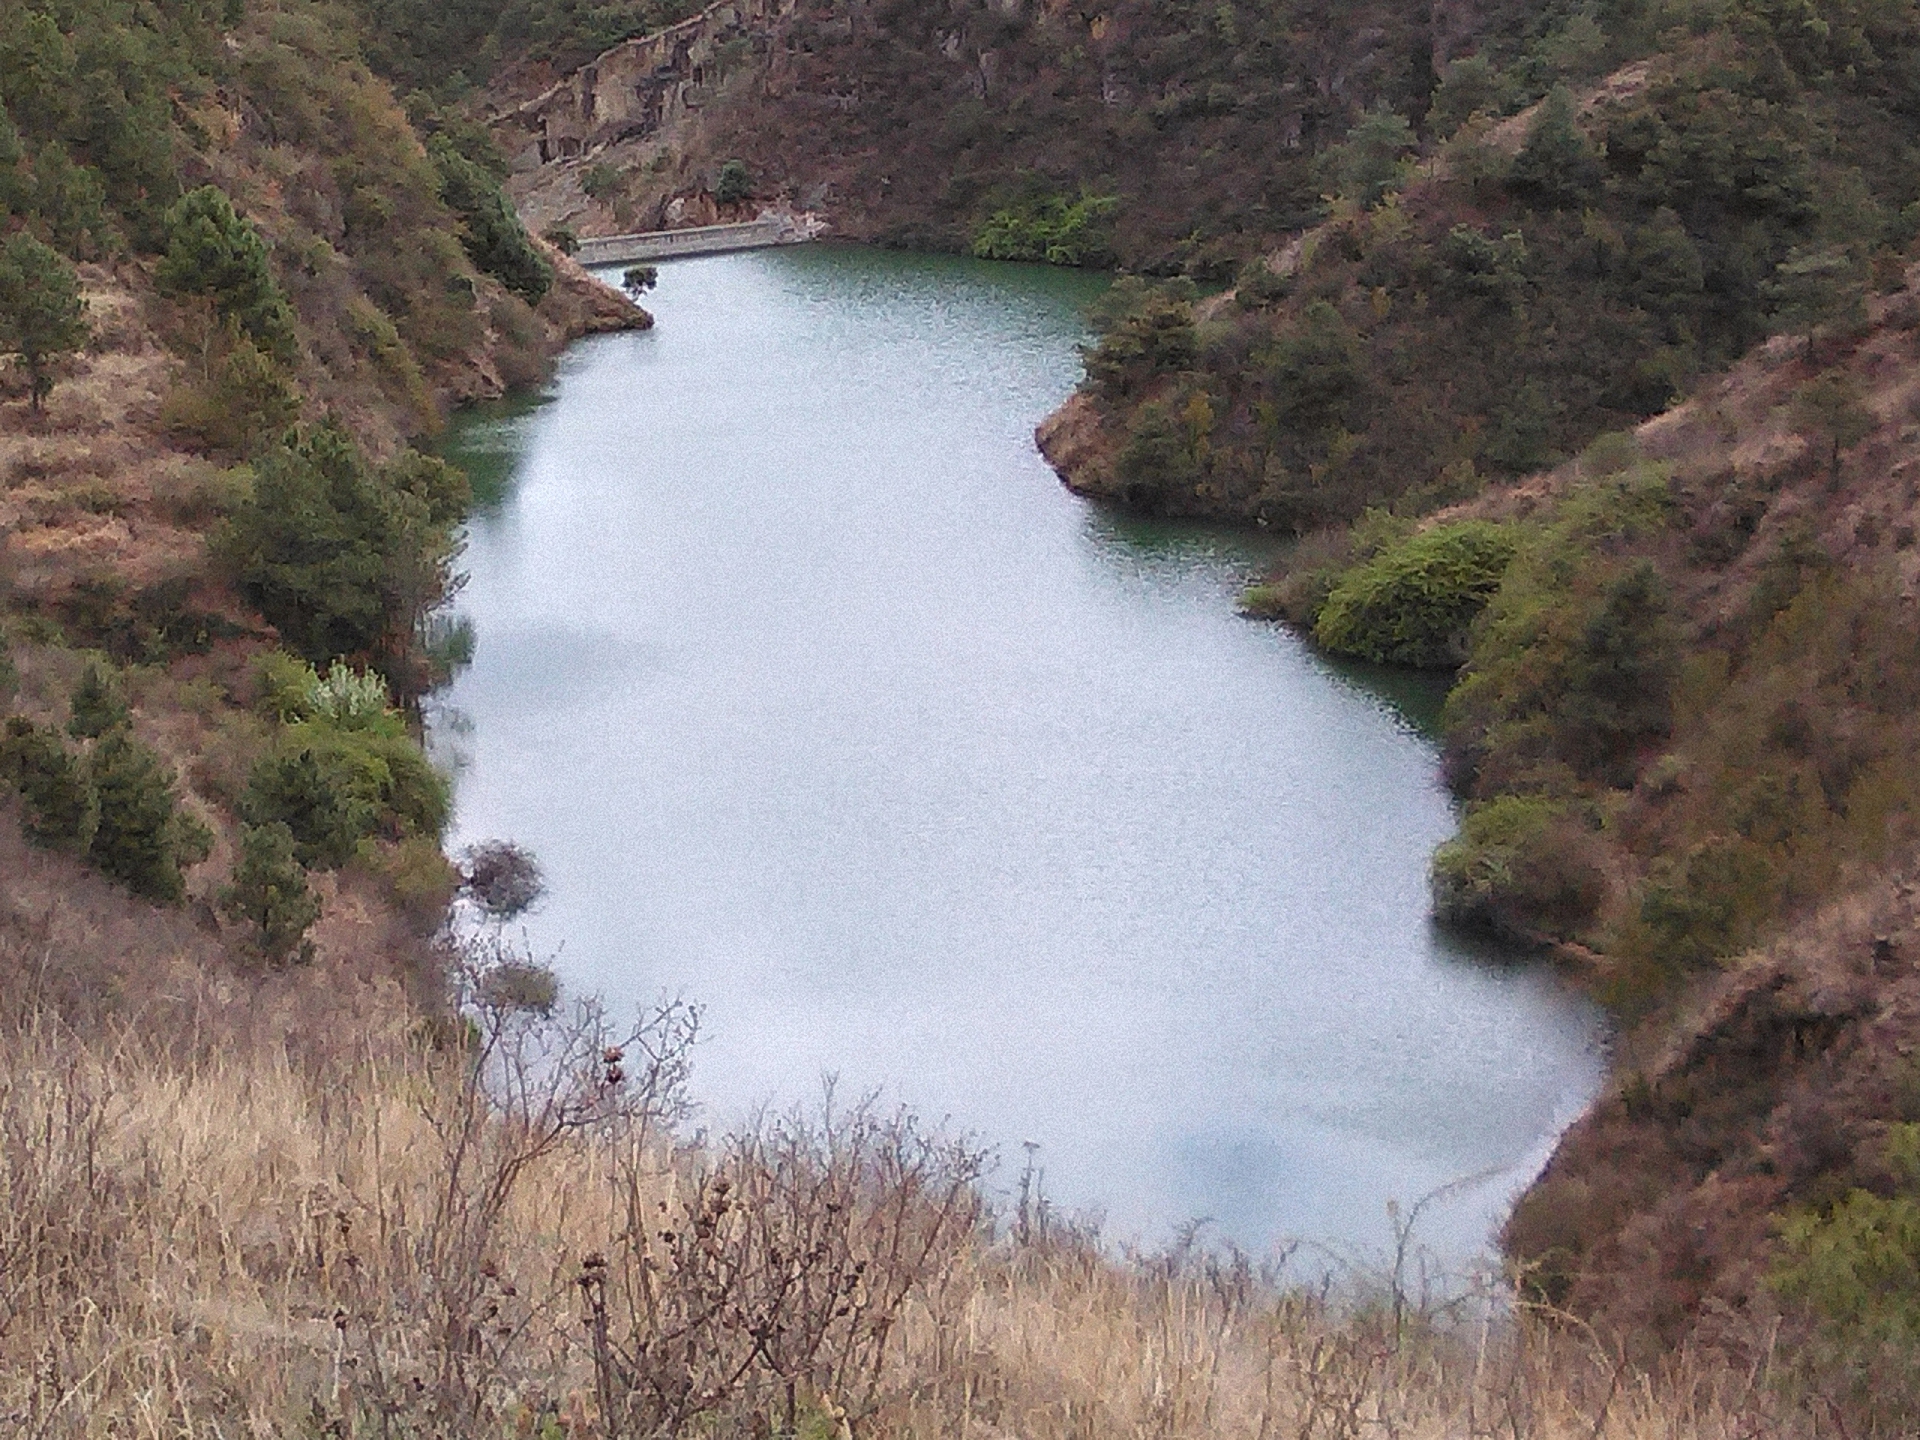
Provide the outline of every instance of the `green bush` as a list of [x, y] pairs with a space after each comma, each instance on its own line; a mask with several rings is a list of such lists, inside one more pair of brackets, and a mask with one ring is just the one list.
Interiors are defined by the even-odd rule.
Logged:
[[74, 269], [60, 254], [23, 231], [10, 236], [0, 245], [0, 351], [14, 352], [27, 375], [32, 409], [39, 411], [53, 386], [52, 366], [60, 357], [78, 351], [90, 337], [85, 305]]
[[219, 907], [228, 917], [248, 924], [253, 930], [252, 946], [258, 955], [272, 965], [311, 960], [314, 946], [304, 936], [322, 909], [295, 857], [295, 843], [291, 830], [283, 822], [243, 828], [240, 843], [240, 857], [231, 883], [220, 892]]
[[1467, 657], [1469, 630], [1500, 584], [1516, 547], [1506, 528], [1481, 520], [1434, 526], [1384, 550], [1346, 574], [1333, 588], [1319, 614], [1314, 630], [1316, 641], [1331, 651], [1379, 662], [1431, 667], [1457, 666]]
[[553, 270], [534, 245], [495, 177], [463, 154], [446, 135], [436, 136], [427, 147], [439, 178], [441, 197], [461, 222], [461, 243], [474, 264], [531, 304], [538, 303], [553, 283]]
[[263, 715], [284, 724], [312, 718], [314, 695], [320, 684], [319, 677], [312, 665], [283, 650], [271, 650], [259, 657], [253, 669], [257, 707]]
[[450, 804], [446, 779], [434, 769], [419, 746], [394, 723], [367, 729], [343, 729], [317, 718], [287, 725], [272, 750], [255, 765], [240, 806], [243, 817], [253, 825], [285, 823], [294, 837], [297, 858], [305, 865], [335, 867], [352, 858], [359, 843], [383, 830], [396, 838], [411, 835], [437, 836], [445, 826]]
[[1660, 573], [1649, 560], [1617, 555], [1616, 550], [1666, 528], [1672, 509], [1667, 474], [1657, 466], [1633, 465], [1620, 475], [1591, 483], [1567, 498], [1551, 525], [1528, 536], [1473, 633], [1471, 655], [1445, 707], [1449, 763], [1456, 779], [1471, 781], [1481, 794], [1540, 787], [1536, 777], [1554, 773], [1616, 787], [1631, 784], [1642, 753], [1670, 732], [1680, 657], [1680, 636]]
[[91, 864], [146, 899], [165, 904], [179, 904], [185, 897], [183, 870], [207, 858], [213, 838], [204, 825], [178, 807], [172, 773], [158, 755], [121, 728], [97, 741], [87, 759], [87, 774], [97, 799], [98, 817], [87, 852]]
[[1522, 940], [1574, 937], [1594, 916], [1606, 894], [1605, 872], [1589, 828], [1570, 806], [1539, 795], [1504, 795], [1469, 810], [1458, 836], [1437, 849], [1431, 864], [1431, 886], [1436, 917], [1444, 922]]
[[333, 868], [350, 860], [359, 841], [372, 832], [378, 816], [376, 798], [369, 791], [377, 788], [377, 781], [356, 772], [338, 753], [296, 743], [283, 743], [255, 763], [239, 808], [242, 816], [251, 826], [285, 825], [293, 838], [295, 855], [302, 865]]
[[285, 644], [316, 665], [347, 655], [371, 658], [399, 683], [416, 670], [419, 629], [426, 615], [444, 599], [453, 582], [451, 563], [457, 547], [452, 526], [467, 504], [464, 475], [440, 462], [413, 454], [375, 472], [347, 434], [331, 423], [294, 435], [256, 458], [253, 493], [216, 537], [216, 548], [230, 565], [241, 591], [279, 631]]
[[750, 173], [744, 162], [736, 158], [725, 161], [719, 168], [714, 187], [714, 198], [718, 203], [727, 205], [743, 203], [753, 198], [754, 188]]
[[175, 434], [216, 451], [242, 457], [283, 437], [299, 416], [300, 398], [288, 375], [243, 332], [234, 325], [201, 383], [181, 385], [168, 396], [162, 408], [162, 422]]
[[1773, 1290], [1811, 1323], [1811, 1342], [1798, 1350], [1793, 1363], [1801, 1378], [1817, 1384], [1858, 1414], [1859, 1433], [1912, 1433], [1920, 1408], [1913, 1378], [1920, 1370], [1920, 1126], [1902, 1122], [1889, 1127], [1883, 1159], [1895, 1182], [1888, 1195], [1857, 1188], [1827, 1210], [1798, 1210], [1781, 1219], [1780, 1250], [1768, 1277]]
[[975, 256], [985, 259], [1039, 262], [1068, 267], [1101, 265], [1110, 258], [1109, 222], [1119, 206], [1118, 197], [1083, 193], [1076, 199], [1055, 195], [1037, 197], [1013, 207], [995, 211], [977, 230], [971, 247]]

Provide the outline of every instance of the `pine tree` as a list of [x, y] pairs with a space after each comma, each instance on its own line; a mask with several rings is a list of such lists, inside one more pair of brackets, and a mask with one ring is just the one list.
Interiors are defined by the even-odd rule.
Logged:
[[95, 739], [128, 723], [130, 710], [116, 687], [97, 663], [89, 663], [79, 683], [71, 694], [68, 733], [76, 738]]
[[164, 904], [179, 904], [185, 896], [182, 868], [205, 858], [211, 843], [204, 826], [178, 810], [173, 779], [160, 757], [123, 729], [113, 731], [97, 742], [88, 759], [87, 771], [98, 799], [98, 820], [87, 852], [92, 864], [142, 897]]
[[277, 822], [243, 829], [240, 845], [240, 858], [231, 883], [220, 892], [219, 909], [230, 918], [250, 924], [255, 932], [253, 946], [261, 958], [272, 964], [305, 963], [312, 958], [314, 947], [304, 934], [320, 914], [321, 905], [308, 886], [305, 873], [296, 860], [294, 836], [287, 825]]
[[9, 718], [0, 746], [0, 778], [16, 787], [23, 802], [23, 828], [29, 840], [41, 846], [85, 855], [94, 836], [98, 813], [96, 798], [84, 766], [51, 729], [41, 729], [23, 716]]
[[54, 384], [49, 368], [61, 356], [79, 350], [90, 338], [85, 306], [73, 268], [61, 255], [26, 232], [18, 232], [0, 243], [0, 347], [17, 354], [28, 376], [32, 409], [40, 411]]

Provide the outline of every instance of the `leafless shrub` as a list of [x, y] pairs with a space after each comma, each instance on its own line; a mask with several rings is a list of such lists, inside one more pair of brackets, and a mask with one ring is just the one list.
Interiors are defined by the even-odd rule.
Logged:
[[495, 840], [473, 846], [464, 853], [463, 890], [491, 919], [510, 919], [527, 912], [544, 895], [545, 881], [537, 861], [531, 852], [511, 841]]

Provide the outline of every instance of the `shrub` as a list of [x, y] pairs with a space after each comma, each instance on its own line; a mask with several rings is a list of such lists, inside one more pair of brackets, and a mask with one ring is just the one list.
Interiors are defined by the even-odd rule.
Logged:
[[552, 285], [553, 269], [537, 250], [494, 176], [461, 153], [446, 135], [435, 136], [427, 148], [439, 179], [441, 198], [460, 220], [462, 245], [472, 262], [530, 304], [537, 303]]
[[25, 717], [15, 716], [7, 720], [4, 740], [0, 740], [0, 777], [17, 788], [23, 803], [23, 828], [28, 838], [36, 844], [85, 856], [92, 841], [98, 819], [98, 803], [85, 766], [62, 743], [54, 731], [38, 727]]
[[307, 708], [311, 717], [346, 730], [383, 728], [398, 734], [398, 720], [391, 713], [387, 684], [378, 674], [356, 671], [336, 660], [324, 679], [316, 679], [310, 694]]
[[753, 198], [754, 185], [748, 168], [742, 160], [732, 157], [721, 165], [717, 174], [713, 193], [717, 203], [727, 205], [743, 203]]
[[1088, 316], [1100, 336], [1096, 344], [1080, 350], [1089, 385], [1109, 404], [1125, 400], [1145, 390], [1156, 377], [1187, 370], [1199, 352], [1192, 311], [1194, 291], [1190, 281], [1150, 286], [1134, 277], [1122, 277]]
[[314, 695], [321, 682], [312, 665], [282, 650], [273, 650], [265, 653], [255, 662], [254, 675], [259, 711], [284, 725], [312, 717]]
[[1555, 87], [1544, 101], [1509, 172], [1508, 184], [1516, 193], [1543, 205], [1555, 208], [1572, 206], [1598, 186], [1602, 174], [1598, 153], [1579, 128], [1572, 93], [1563, 85]]
[[543, 232], [542, 239], [562, 254], [570, 257], [577, 254], [580, 248], [580, 241], [576, 232], [570, 226], [556, 225]]
[[1468, 630], [1499, 586], [1516, 546], [1504, 527], [1479, 520], [1435, 526], [1386, 549], [1348, 573], [1331, 590], [1315, 624], [1315, 639], [1329, 650], [1378, 662], [1433, 667], [1457, 666], [1466, 658]]
[[73, 267], [55, 251], [23, 231], [0, 242], [0, 349], [16, 354], [27, 375], [32, 408], [39, 412], [52, 388], [51, 366], [60, 356], [78, 351], [91, 335]]
[[648, 291], [654, 288], [658, 281], [659, 271], [655, 265], [638, 265], [627, 268], [623, 275], [622, 288], [630, 297], [637, 301]]
[[217, 451], [241, 457], [283, 436], [300, 416], [299, 394], [283, 370], [236, 326], [231, 330], [205, 381], [176, 388], [167, 398], [161, 416], [170, 431]]
[[284, 822], [293, 834], [297, 857], [305, 865], [335, 867], [352, 858], [359, 843], [383, 828], [396, 838], [408, 835], [437, 836], [445, 825], [450, 805], [447, 784], [414, 741], [395, 724], [346, 731], [317, 718], [287, 726], [272, 751], [255, 764], [240, 806], [243, 818], [256, 825]]
[[1860, 1413], [1861, 1433], [1912, 1433], [1915, 1418], [1910, 1381], [1920, 1360], [1920, 1125], [1890, 1125], [1883, 1158], [1895, 1181], [1888, 1195], [1857, 1188], [1829, 1209], [1790, 1212], [1780, 1223], [1781, 1249], [1768, 1278], [1773, 1290], [1811, 1321], [1811, 1342], [1795, 1360], [1804, 1376], [1842, 1394]]
[[457, 548], [451, 521], [467, 504], [464, 475], [427, 457], [409, 455], [376, 473], [344, 431], [330, 423], [292, 436], [256, 459], [254, 491], [216, 538], [216, 547], [232, 568], [240, 588], [296, 652], [318, 665], [346, 655], [368, 656], [399, 677], [411, 675], [422, 619], [444, 598], [452, 584], [451, 563]]
[[1322, 163], [1331, 186], [1341, 197], [1364, 207], [1374, 205], [1389, 191], [1401, 188], [1411, 168], [1406, 158], [1416, 144], [1413, 130], [1405, 118], [1384, 106], [1368, 112], [1350, 131], [1345, 142], [1328, 150]]
[[71, 696], [68, 733], [74, 737], [89, 739], [97, 738], [128, 723], [130, 711], [117, 687], [96, 662], [89, 662]]
[[310, 744], [284, 743], [255, 763], [239, 808], [243, 819], [257, 827], [283, 824], [293, 837], [296, 858], [304, 865], [334, 868], [350, 859], [359, 841], [371, 831], [377, 817], [377, 804], [363, 780], [338, 754], [330, 754]]
[[213, 838], [204, 825], [178, 808], [172, 773], [159, 756], [121, 728], [98, 740], [87, 759], [87, 772], [98, 802], [98, 818], [87, 853], [92, 864], [142, 897], [163, 904], [179, 904], [185, 897], [183, 870], [207, 858]]
[[304, 936], [322, 910], [295, 858], [295, 842], [289, 826], [279, 822], [243, 828], [240, 843], [240, 859], [231, 882], [219, 895], [219, 909], [229, 917], [253, 927], [252, 949], [269, 964], [304, 963], [313, 957], [313, 944]]
[[582, 191], [589, 199], [600, 200], [613, 195], [620, 187], [621, 175], [618, 169], [609, 163], [602, 161], [590, 166], [584, 174], [581, 183]]
[[1504, 795], [1469, 810], [1458, 836], [1437, 849], [1430, 869], [1435, 914], [1441, 921], [1526, 941], [1573, 935], [1592, 919], [1605, 896], [1606, 882], [1599, 850], [1589, 828], [1569, 806], [1542, 796]]
[[460, 883], [459, 875], [443, 851], [436, 836], [413, 836], [381, 852], [375, 867], [394, 905], [418, 933], [432, 933], [443, 921]]

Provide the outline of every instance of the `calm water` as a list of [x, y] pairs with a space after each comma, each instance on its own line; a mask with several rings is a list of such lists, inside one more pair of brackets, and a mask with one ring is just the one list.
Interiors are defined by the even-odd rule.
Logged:
[[813, 247], [663, 265], [653, 333], [596, 339], [569, 352], [549, 404], [469, 421], [457, 444], [492, 498], [473, 526], [462, 607], [478, 636], [474, 663], [445, 697], [436, 737], [461, 765], [455, 842], [509, 836], [539, 852], [552, 891], [527, 928], [570, 984], [632, 1002], [675, 991], [708, 1006], [695, 1083], [711, 1124], [724, 1125], [759, 1101], [815, 1098], [827, 1072], [973, 1130], [1000, 1149], [1008, 1189], [1032, 1141], [1055, 1202], [1106, 1213], [1109, 1233], [1158, 1242], [1190, 1218], [1259, 1251], [1288, 1235], [1368, 1253], [1387, 1242], [1386, 1204], [1491, 1171], [1427, 1213], [1420, 1238], [1451, 1262], [1469, 1258], [1598, 1083], [1600, 1022], [1546, 973], [1471, 954], [1429, 927], [1424, 867], [1452, 819], [1419, 718], [1431, 693], [1328, 667], [1282, 630], [1236, 618], [1232, 600], [1259, 557], [1251, 538], [1129, 524], [1067, 494], [1031, 448], [1031, 427], [1071, 389], [1088, 278], [1036, 269]]

